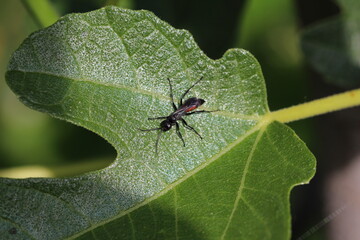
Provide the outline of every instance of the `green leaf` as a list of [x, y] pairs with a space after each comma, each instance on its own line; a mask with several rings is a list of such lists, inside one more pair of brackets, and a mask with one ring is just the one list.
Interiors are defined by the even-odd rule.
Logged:
[[58, 14], [50, 2], [51, 1], [45, 0], [21, 0], [22, 3], [32, 17], [36, 24], [40, 27], [44, 27], [48, 26], [52, 24], [59, 18]]
[[[276, 122], [268, 122], [265, 117], [268, 112], [265, 86], [259, 63], [246, 50], [234, 49], [227, 51], [220, 60], [210, 60], [198, 47], [187, 31], [174, 29], [149, 12], [126, 10], [114, 7], [108, 7], [90, 13], [66, 15], [51, 27], [32, 34], [12, 56], [6, 77], [8, 84], [22, 102], [30, 107], [89, 129], [108, 140], [118, 152], [118, 158], [107, 168], [76, 177], [59, 179], [1, 179], [0, 211], [1, 221], [0, 235], [10, 237], [13, 229], [17, 230], [15, 238], [53, 239], [71, 238], [94, 239], [277, 239], [290, 239], [289, 192], [294, 185], [308, 182], [314, 173], [315, 159], [306, 147], [288, 127]], [[157, 136], [157, 132], [143, 132], [138, 129], [159, 127], [159, 121], [147, 121], [147, 117], [166, 116], [172, 111], [167, 78], [172, 80], [175, 99], [201, 77], [205, 78], [191, 90], [190, 96], [205, 98], [204, 110], [221, 110], [213, 113], [188, 116], [186, 121], [204, 137], [202, 141], [191, 131], [180, 129], [187, 144], [185, 149], [173, 129], [162, 134], [159, 146], [159, 155], [155, 154], [154, 144]]]
[[307, 59], [314, 68], [316, 70], [323, 75], [328, 82], [346, 88], [360, 87], [360, 47], [359, 43], [360, 25], [360, 19], [359, 15], [360, 7], [359, 1], [345, 0], [338, 0], [344, 12], [341, 15], [334, 18], [328, 19], [305, 30], [302, 35], [302, 48]]

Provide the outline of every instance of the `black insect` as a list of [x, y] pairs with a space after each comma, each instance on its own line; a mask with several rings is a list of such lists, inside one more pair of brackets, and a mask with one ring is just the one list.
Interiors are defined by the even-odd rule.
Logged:
[[176, 133], [183, 143], [185, 148], [185, 142], [180, 131], [179, 125], [177, 121], [181, 121], [184, 127], [192, 131], [202, 139], [202, 136], [192, 127], [187, 124], [187, 122], [182, 117], [194, 114], [209, 113], [215, 111], [198, 110], [200, 111], [192, 111], [200, 106], [205, 103], [205, 100], [198, 98], [194, 97], [188, 98], [183, 104], [183, 99], [190, 90], [198, 83], [204, 78], [202, 76], [198, 81], [194, 83], [191, 87], [184, 92], [180, 98], [179, 102], [178, 107], [175, 105], [173, 97], [172, 86], [170, 79], [168, 78], [170, 89], [170, 97], [172, 102], [172, 106], [174, 111], [168, 116], [149, 118], [147, 119], [150, 120], [165, 119], [160, 124], [160, 128], [146, 129], [139, 129], [142, 131], [150, 131], [159, 130], [159, 131], [155, 145], [156, 154], [157, 152], [159, 139], [162, 132], [168, 131], [175, 125], [176, 129]]

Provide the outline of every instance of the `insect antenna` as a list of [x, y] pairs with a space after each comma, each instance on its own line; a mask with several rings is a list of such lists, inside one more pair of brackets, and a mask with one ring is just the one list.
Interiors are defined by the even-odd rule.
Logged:
[[[158, 154], [158, 145], [162, 131], [158, 131], [157, 139], [155, 143], [155, 152], [157, 156]], [[154, 128], [152, 129], [140, 129], [138, 130], [145, 131], [150, 131], [161, 130], [161, 128]]]
[[140, 129], [138, 130], [144, 131], [148, 131], [161, 130], [161, 128], [154, 128], [152, 129]]
[[191, 89], [203, 79], [203, 75], [199, 80], [195, 82], [192, 86], [185, 91], [180, 98], [180, 105], [184, 104], [183, 103], [182, 100], [183, 102], [183, 99]]

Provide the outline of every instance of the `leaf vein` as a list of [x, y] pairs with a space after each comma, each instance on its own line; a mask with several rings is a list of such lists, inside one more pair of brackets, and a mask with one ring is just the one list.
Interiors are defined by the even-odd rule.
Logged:
[[[150, 96], [157, 98], [161, 100], [168, 101], [170, 102], [172, 100], [168, 97], [165, 97], [164, 95], [137, 88], [131, 87], [121, 84], [112, 84], [101, 82], [101, 83], [91, 80], [83, 79], [71, 78], [46, 72], [32, 72], [30, 73], [37, 74], [42, 74], [50, 76], [61, 77], [66, 79], [67, 80], [75, 82], [81, 82], [90, 83], [95, 85], [99, 85], [105, 87], [120, 89], [127, 90], [133, 92]], [[229, 112], [223, 111], [220, 111], [212, 113], [214, 115], [218, 115], [236, 119], [247, 120], [252, 120], [259, 121], [264, 116], [254, 115], [246, 115], [238, 113]], [[15, 72], [22, 72], [25, 74], [29, 73], [29, 72], [17, 70], [12, 70]], [[48, 106], [54, 106], [57, 104], [43, 104], [41, 105]], [[208, 110], [207, 108], [203, 108], [204, 110]]]
[[177, 193], [176, 188], [173, 189], [174, 193], [174, 213], [175, 229], [175, 239], [177, 240], [179, 239], [178, 232], [178, 208], [177, 197]]
[[[185, 74], [186, 74], [188, 79], [192, 79], [188, 70], [187, 65], [181, 53], [176, 45], [172, 42], [170, 38], [165, 35], [161, 30], [162, 29], [158, 28], [152, 20], [153, 19], [149, 19], [149, 21], [155, 29], [157, 29], [162, 36], [164, 36], [173, 47], [175, 50], [175, 51], [179, 57], [181, 61], [181, 65], [183, 66]], [[184, 40], [186, 37], [185, 35]]]
[[[115, 30], [110, 20], [109, 14], [108, 12], [108, 8], [106, 8], [105, 11], [108, 21], [109, 25], [114, 33], [117, 35], [121, 43], [122, 44], [127, 55], [130, 63], [133, 69], [135, 75], [135, 79], [139, 80], [137, 76], [137, 69], [134, 64], [133, 60], [127, 47], [123, 40], [122, 35], [121, 35], [116, 31]], [[131, 27], [132, 26], [128, 27], [131, 28]]]
[[131, 224], [132, 238], [134, 240], [136, 240], [135, 231], [135, 226], [132, 219], [131, 214], [130, 212], [129, 214], [127, 214], [129, 220], [130, 226]]
[[[76, 207], [72, 204], [66, 201], [60, 197], [49, 192], [44, 191], [34, 188], [28, 188], [21, 186], [11, 186], [13, 187], [21, 189], [25, 189], [29, 191], [33, 191], [35, 192], [42, 193], [43, 194], [42, 198], [46, 197], [44, 195], [47, 195], [51, 197], [52, 198], [56, 198], [54, 199], [64, 203], [69, 209], [71, 209], [80, 216], [82, 216], [84, 220], [86, 220], [89, 225], [91, 225], [91, 221], [90, 218], [85, 215], [80, 211], [76, 209]], [[1, 185], [3, 185], [7, 186], [7, 184], [0, 182]]]
[[244, 203], [257, 219], [264, 225], [265, 231], [268, 237], [267, 239], [271, 239], [271, 235], [272, 236], [270, 228], [268, 224], [265, 220], [263, 216], [260, 215], [256, 209], [257, 208], [252, 207], [252, 205], [243, 197], [241, 197], [242, 202]]
[[3, 216], [0, 216], [0, 218], [7, 222], [11, 223], [13, 225], [17, 228], [21, 230], [24, 233], [30, 238], [35, 240], [36, 238], [29, 233], [28, 231], [21, 227], [22, 226], [18, 224], [12, 220]]
[[266, 137], [269, 141], [274, 150], [276, 151], [282, 160], [285, 165], [290, 166], [294, 169], [296, 169], [300, 172], [302, 172], [301, 169], [300, 169], [291, 163], [291, 161], [289, 161], [287, 157], [284, 156], [284, 155], [280, 150], [273, 142], [268, 132], [265, 132], [265, 135]]
[[233, 207], [231, 212], [227, 223], [221, 236], [221, 240], [223, 240], [224, 239], [229, 228], [233, 218], [236, 210], [241, 199], [243, 191], [243, 187], [244, 187], [247, 174], [250, 164], [251, 161], [257, 145], [259, 142], [266, 128], [264, 127], [262, 128], [261, 128], [255, 140], [252, 148], [246, 161], [242, 177], [240, 181], [239, 187], [236, 198], [234, 202]]

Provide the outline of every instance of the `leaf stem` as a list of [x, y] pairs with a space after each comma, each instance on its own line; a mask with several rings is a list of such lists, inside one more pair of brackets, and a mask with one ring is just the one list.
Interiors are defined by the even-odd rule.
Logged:
[[51, 4], [48, 0], [23, 0], [21, 1], [29, 13], [33, 18], [37, 25], [41, 28], [46, 27], [52, 24], [56, 21], [58, 20], [59, 16], [58, 14]]
[[315, 116], [323, 114], [334, 111], [341, 110], [347, 108], [358, 106], [360, 105], [360, 89], [357, 89], [327, 97], [294, 106], [287, 108], [271, 112], [266, 115], [264, 120], [269, 121], [279, 121], [285, 123], [294, 121]]

